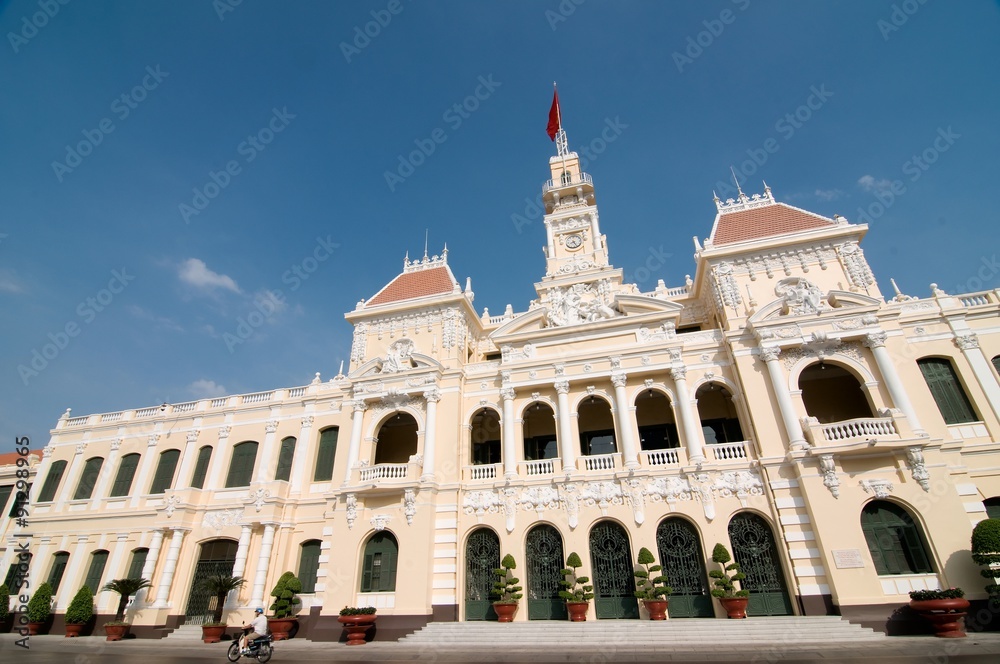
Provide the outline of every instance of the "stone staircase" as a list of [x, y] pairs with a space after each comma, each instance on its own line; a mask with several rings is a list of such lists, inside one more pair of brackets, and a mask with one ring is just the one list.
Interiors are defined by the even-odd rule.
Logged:
[[165, 638], [172, 643], [189, 642], [189, 643], [198, 642], [202, 642], [202, 632], [200, 624], [183, 624], [171, 631]]

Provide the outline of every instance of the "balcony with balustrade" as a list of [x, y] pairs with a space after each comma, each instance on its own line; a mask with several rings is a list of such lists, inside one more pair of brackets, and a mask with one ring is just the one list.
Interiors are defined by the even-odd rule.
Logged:
[[806, 417], [802, 419], [803, 431], [806, 439], [818, 453], [855, 453], [882, 452], [888, 448], [903, 447], [922, 440], [914, 434], [905, 415], [897, 409], [883, 409], [877, 417], [855, 418], [830, 422], [821, 422], [815, 417]]
[[399, 463], [381, 463], [370, 465], [365, 462], [361, 462], [352, 469], [351, 490], [376, 491], [384, 489], [395, 490], [418, 485], [422, 472], [422, 459], [415, 455], [410, 457], [409, 462]]

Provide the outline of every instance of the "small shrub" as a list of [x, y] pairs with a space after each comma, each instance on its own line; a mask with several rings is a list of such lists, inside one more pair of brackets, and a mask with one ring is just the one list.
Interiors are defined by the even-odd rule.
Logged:
[[983, 577], [991, 582], [985, 586], [986, 592], [993, 598], [1000, 598], [1000, 585], [995, 581], [1000, 575], [1000, 519], [985, 519], [977, 524], [973, 531], [971, 539], [971, 548], [973, 561], [985, 568], [979, 571]]
[[5, 584], [0, 584], [0, 624], [7, 619], [9, 615], [9, 598], [10, 592], [9, 587]]
[[634, 594], [636, 598], [644, 600], [657, 600], [665, 597], [672, 593], [672, 588], [667, 585], [668, 577], [662, 574], [655, 574], [662, 571], [662, 566], [656, 563], [653, 555], [647, 548], [643, 547], [639, 550], [638, 563], [644, 568], [633, 573], [636, 580], [636, 590]]
[[[576, 552], [572, 552], [567, 559], [567, 567], [560, 571], [564, 578], [560, 583], [564, 590], [559, 591], [559, 596], [569, 602], [578, 602], [589, 601], [594, 598], [593, 585], [589, 585], [589, 576], [578, 576], [577, 570], [582, 566], [582, 561]], [[571, 577], [571, 580], [566, 580], [566, 577]]]
[[36, 590], [29, 601], [27, 607], [27, 616], [29, 622], [38, 623], [42, 623], [47, 621], [51, 614], [52, 588], [48, 582], [43, 582]]
[[374, 615], [377, 611], [376, 607], [350, 607], [346, 606], [340, 610], [339, 615], [342, 616], [367, 615]]
[[515, 560], [511, 554], [507, 554], [503, 559], [501, 563], [501, 567], [494, 570], [499, 579], [494, 584], [492, 595], [498, 597], [497, 603], [503, 603], [516, 604], [518, 600], [524, 596], [520, 591], [524, 588], [518, 585], [519, 579], [511, 575], [511, 570], [516, 568]]
[[945, 599], [959, 599], [964, 597], [964, 591], [960, 588], [955, 588], [932, 590], [920, 590], [910, 591], [909, 595], [912, 601], [923, 601]]
[[66, 611], [65, 618], [66, 623], [75, 624], [82, 624], [88, 622], [92, 617], [94, 612], [93, 608], [93, 594], [88, 586], [84, 585], [79, 590], [74, 597]]
[[275, 597], [275, 601], [269, 608], [273, 614], [273, 618], [286, 618], [295, 614], [295, 606], [300, 603], [300, 599], [294, 595], [302, 590], [302, 584], [291, 571], [287, 571], [280, 577], [273, 590], [271, 591], [270, 596]]
[[730, 554], [724, 545], [717, 543], [713, 549], [712, 560], [720, 565], [722, 569], [709, 571], [709, 576], [714, 579], [713, 583], [716, 587], [711, 590], [712, 596], [722, 599], [749, 597], [749, 590], [736, 590], [734, 581], [740, 581], [745, 578], [745, 574], [741, 572], [739, 563], [734, 562], [730, 563], [732, 559]]

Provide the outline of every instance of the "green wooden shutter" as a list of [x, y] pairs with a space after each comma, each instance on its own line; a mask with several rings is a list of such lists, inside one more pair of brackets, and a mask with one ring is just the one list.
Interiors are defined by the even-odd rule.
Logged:
[[374, 555], [366, 552], [364, 556], [361, 589], [362, 592], [372, 592], [372, 576], [373, 556]]
[[127, 575], [127, 578], [141, 578], [143, 568], [144, 568], [148, 553], [148, 548], [140, 548], [132, 551], [132, 556]]
[[295, 437], [287, 437], [282, 440], [274, 479], [288, 481], [290, 477], [290, 473], [294, 456], [296, 441]]
[[314, 593], [317, 577], [321, 544], [320, 540], [311, 540], [301, 544], [301, 550], [298, 577], [302, 584], [302, 593]]
[[992, 363], [996, 372], [1000, 375], [1000, 355], [996, 356], [992, 358]]
[[398, 543], [392, 534], [383, 532], [372, 536], [366, 545], [365, 549], [362, 579], [362, 592], [391, 592], [395, 590], [395, 582], [398, 553]]
[[94, 489], [100, 474], [104, 459], [100, 457], [95, 457], [87, 460], [76, 489], [73, 499], [78, 500], [89, 499], [92, 495]]
[[862, 529], [878, 575], [887, 575], [929, 573], [932, 571], [923, 537], [918, 525], [902, 507], [886, 501], [873, 501], [864, 507], [862, 514]]
[[26, 490], [15, 492], [15, 497], [12, 503], [10, 513], [7, 515], [11, 518], [23, 517], [27, 516], [27, 506], [32, 485], [28, 484]]
[[968, 398], [961, 385], [950, 361], [945, 359], [935, 358], [918, 359], [918, 365], [946, 424], [956, 424], [979, 421]]
[[140, 458], [139, 453], [133, 453], [122, 457], [112, 488], [109, 494], [110, 497], [120, 497], [129, 495], [131, 487]]
[[53, 557], [53, 564], [49, 576], [47, 580], [53, 590], [53, 595], [57, 592], [68, 562], [69, 552], [56, 552]]
[[101, 586], [101, 581], [108, 558], [108, 551], [103, 550], [92, 553], [91, 562], [85, 580], [85, 585], [90, 589], [92, 593], [96, 594]]
[[318, 482], [325, 481], [329, 481], [332, 479], [337, 443], [340, 428], [334, 427], [322, 431], [320, 437], [319, 449], [317, 455], [315, 472], [314, 473], [314, 481]]
[[1, 515], [6, 508], [7, 502], [10, 496], [13, 491], [13, 485], [7, 485], [5, 486], [0, 486], [0, 513]]
[[[32, 557], [32, 553], [23, 553], [17, 555], [8, 570], [4, 583], [12, 595], [17, 595], [22, 585], [27, 582], [27, 574], [24, 572], [19, 572], [19, 566], [23, 563], [29, 566]], [[24, 556], [23, 560], [20, 556]]]
[[191, 488], [203, 489], [213, 449], [211, 446], [204, 446], [200, 448], [191, 482]]
[[48, 502], [53, 500], [59, 485], [67, 464], [66, 460], [60, 460], [52, 463], [49, 470], [37, 500], [40, 502]]
[[249, 486], [252, 477], [258, 445], [258, 443], [253, 441], [249, 441], [238, 444], [234, 447], [231, 461], [226, 483], [226, 488]]
[[161, 494], [171, 487], [174, 474], [180, 453], [179, 450], [167, 450], [161, 453], [149, 493], [152, 494]]

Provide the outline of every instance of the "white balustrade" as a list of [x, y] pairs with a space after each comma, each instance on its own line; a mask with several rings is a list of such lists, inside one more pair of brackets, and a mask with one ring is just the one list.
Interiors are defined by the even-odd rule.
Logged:
[[142, 418], [151, 417], [155, 415], [160, 412], [161, 406], [157, 406], [155, 407], [151, 407], [140, 409], [135, 412], [135, 418]]
[[972, 307], [994, 303], [993, 294], [991, 291], [983, 291], [959, 296], [959, 300], [964, 307]]
[[530, 476], [552, 474], [555, 472], [554, 463], [553, 459], [543, 459], [539, 460], [533, 460], [522, 462], [523, 467], [526, 475]]
[[860, 438], [871, 438], [883, 436], [897, 436], [898, 432], [894, 421], [890, 418], [860, 418], [856, 419], [821, 425], [825, 441], [847, 441]]
[[676, 465], [680, 463], [678, 449], [645, 450], [640, 453], [645, 457], [647, 466]]
[[66, 427], [75, 426], [80, 426], [84, 424], [88, 421], [88, 416], [82, 416], [80, 417], [72, 418], [66, 421]]
[[708, 444], [705, 446], [706, 450], [711, 450], [714, 459], [718, 461], [738, 460], [747, 458], [746, 446], [745, 441], [731, 443], [724, 443]]
[[500, 464], [486, 464], [482, 465], [467, 466], [468, 475], [471, 480], [484, 480], [495, 479], [497, 476], [497, 469]]
[[585, 470], [591, 471], [594, 470], [613, 470], [616, 466], [616, 458], [620, 455], [617, 453], [610, 453], [612, 454], [592, 455], [582, 456], [584, 463]]
[[178, 413], [190, 412], [195, 410], [198, 402], [188, 402], [184, 403], [173, 405], [173, 412]]
[[261, 392], [243, 395], [242, 399], [242, 403], [247, 404], [267, 402], [271, 400], [273, 395], [273, 391], [269, 391], [265, 392]]
[[305, 387], [299, 387], [295, 388], [290, 388], [288, 391], [288, 397], [293, 398], [303, 396], [305, 392]]
[[115, 422], [121, 420], [123, 416], [123, 412], [119, 411], [119, 412], [101, 414], [100, 422]]
[[360, 479], [361, 482], [369, 482], [388, 479], [406, 479], [409, 464], [405, 463], [396, 463], [394, 464], [379, 464], [372, 466], [359, 469]]
[[220, 398], [216, 398], [211, 400], [210, 407], [213, 408], [218, 408], [226, 406], [228, 401], [228, 397], [222, 397]]

